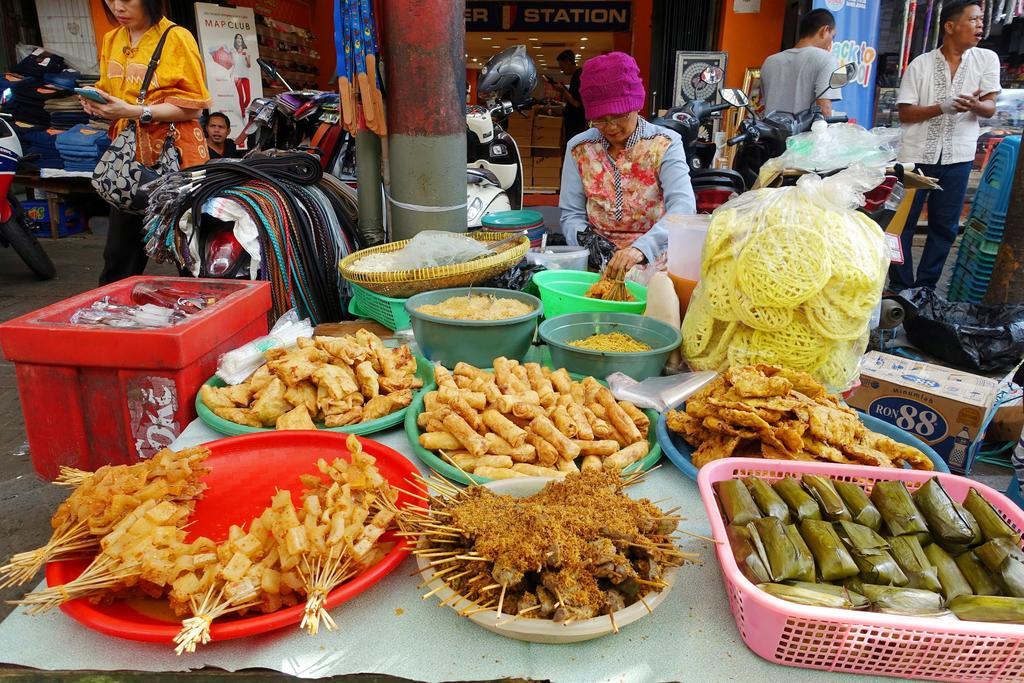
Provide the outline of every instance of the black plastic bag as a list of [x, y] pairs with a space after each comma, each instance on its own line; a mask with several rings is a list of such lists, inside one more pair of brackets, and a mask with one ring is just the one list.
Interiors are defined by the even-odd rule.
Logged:
[[577, 236], [578, 245], [588, 249], [590, 253], [589, 260], [589, 266], [593, 269], [602, 273], [606, 265], [618, 249], [615, 245], [605, 238], [589, 228], [588, 229], [578, 233]]
[[994, 306], [947, 301], [929, 288], [903, 290], [899, 295], [917, 309], [904, 323], [908, 339], [921, 350], [955, 366], [984, 373], [1006, 372], [1016, 366], [1024, 356], [1024, 305]]
[[526, 291], [531, 284], [532, 280], [534, 274], [548, 269], [540, 264], [530, 264], [524, 259], [507, 271], [481, 284], [478, 286], [499, 288], [517, 291]]

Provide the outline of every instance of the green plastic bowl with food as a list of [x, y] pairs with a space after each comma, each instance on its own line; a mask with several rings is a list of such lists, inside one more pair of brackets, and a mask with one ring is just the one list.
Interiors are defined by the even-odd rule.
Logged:
[[479, 367], [488, 367], [497, 356], [521, 361], [530, 350], [536, 333], [537, 323], [543, 312], [543, 304], [537, 297], [521, 292], [496, 288], [467, 287], [444, 289], [418, 294], [408, 299], [405, 304], [420, 352], [429, 360], [451, 368], [460, 361]]
[[568, 314], [546, 319], [540, 326], [540, 338], [548, 345], [553, 367], [565, 367], [569, 372], [603, 378], [614, 372], [621, 372], [638, 381], [660, 375], [670, 355], [681, 343], [680, 330], [659, 320], [632, 313], [585, 312]]
[[610, 312], [643, 314], [646, 308], [647, 298], [647, 289], [638, 283], [630, 281], [625, 282], [626, 291], [636, 300], [632, 301], [610, 301], [584, 296], [587, 292], [600, 278], [599, 274], [582, 271], [564, 270], [549, 270], [536, 273], [531, 280], [537, 286], [548, 318], [552, 318], [565, 314], [579, 312]]

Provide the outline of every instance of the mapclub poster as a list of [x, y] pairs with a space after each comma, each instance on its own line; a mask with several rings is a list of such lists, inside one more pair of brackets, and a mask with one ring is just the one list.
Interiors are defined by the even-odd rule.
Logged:
[[249, 103], [263, 95], [260, 71], [257, 61], [259, 55], [254, 11], [250, 8], [234, 8], [205, 3], [195, 3], [196, 21], [200, 49], [203, 55], [207, 76], [207, 86], [213, 100], [210, 112], [224, 112], [230, 119], [232, 139], [243, 130]]

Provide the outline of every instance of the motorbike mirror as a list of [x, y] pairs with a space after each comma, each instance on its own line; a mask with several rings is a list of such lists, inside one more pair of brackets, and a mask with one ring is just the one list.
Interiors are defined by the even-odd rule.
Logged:
[[719, 67], [709, 66], [702, 71], [700, 75], [700, 80], [704, 83], [710, 85], [716, 85], [722, 81], [724, 77], [724, 71]]
[[733, 88], [728, 88], [726, 89], [722, 89], [721, 94], [723, 100], [734, 107], [745, 107], [749, 104], [749, 100], [745, 93], [741, 89]]
[[5, 105], [13, 100], [13, 92], [11, 88], [5, 88], [0, 94], [0, 105]]
[[851, 62], [844, 65], [838, 68], [831, 74], [829, 83], [830, 89], [837, 89], [843, 87], [853, 80], [856, 74], [857, 68], [855, 64]]

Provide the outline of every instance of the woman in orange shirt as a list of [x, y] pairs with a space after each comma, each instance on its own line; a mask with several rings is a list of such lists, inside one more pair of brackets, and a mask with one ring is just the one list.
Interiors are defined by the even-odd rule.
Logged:
[[[91, 115], [111, 121], [110, 135], [113, 140], [131, 121], [136, 121], [138, 161], [148, 166], [155, 164], [163, 150], [168, 135], [172, 135], [182, 168], [204, 163], [209, 159], [204, 133], [198, 121], [203, 109], [211, 106], [211, 98], [205, 84], [205, 69], [195, 40], [189, 30], [176, 26], [162, 15], [160, 0], [104, 0], [104, 8], [110, 20], [120, 26], [105, 35], [100, 54], [100, 79], [95, 87], [108, 102], [102, 104], [83, 98], [81, 103]], [[100, 285], [144, 272], [148, 260], [143, 243], [143, 216], [122, 212], [112, 206]], [[170, 28], [144, 104], [135, 103], [149, 64], [160, 38]]]

